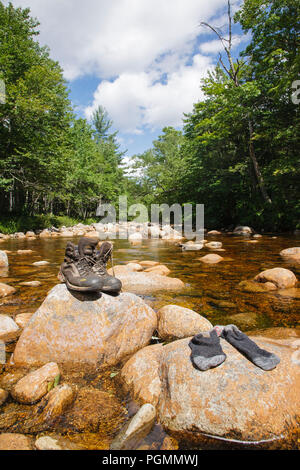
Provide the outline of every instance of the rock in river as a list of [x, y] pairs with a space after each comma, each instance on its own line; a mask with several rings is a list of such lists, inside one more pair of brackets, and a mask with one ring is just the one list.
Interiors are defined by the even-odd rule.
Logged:
[[278, 289], [285, 289], [294, 287], [297, 283], [297, 279], [293, 272], [287, 269], [283, 268], [274, 268], [263, 271], [254, 278], [254, 281], [261, 283], [272, 282]]
[[1, 269], [3, 267], [7, 267], [9, 265], [8, 260], [8, 259], [7, 255], [5, 251], [0, 250], [0, 265]]
[[60, 372], [57, 364], [52, 362], [47, 364], [40, 368], [28, 374], [16, 383], [11, 392], [12, 395], [15, 400], [21, 403], [28, 404], [34, 403], [41, 399], [48, 391], [48, 386], [53, 383], [56, 378], [60, 376]]
[[202, 372], [193, 367], [190, 360], [189, 338], [179, 340], [164, 346], [160, 345], [151, 346], [136, 353], [125, 365], [121, 373], [121, 378], [126, 390], [140, 403], [151, 403], [158, 408], [159, 421], [167, 432], [176, 438], [197, 444], [201, 443], [206, 435], [226, 440], [233, 439], [242, 442], [289, 440], [291, 432], [297, 428], [297, 421], [300, 416], [300, 367], [297, 360], [297, 350], [291, 346], [283, 345], [277, 340], [255, 337], [255, 342], [261, 347], [278, 355], [281, 361], [274, 370], [266, 372], [255, 366], [225, 341], [221, 338], [222, 347], [227, 356], [226, 361], [219, 367]]
[[33, 316], [19, 339], [14, 352], [14, 362], [16, 366], [33, 366], [53, 362], [71, 367], [75, 366], [83, 369], [89, 366], [93, 369], [116, 364], [122, 361], [130, 355], [148, 344], [157, 325], [157, 317], [154, 311], [140, 298], [130, 293], [122, 293], [116, 297], [105, 294], [94, 296], [70, 292], [63, 283], [55, 286], [50, 292], [44, 302]]
[[18, 326], [13, 320], [12, 318], [7, 315], [0, 314], [0, 340], [6, 342], [13, 341], [19, 336], [20, 330]]

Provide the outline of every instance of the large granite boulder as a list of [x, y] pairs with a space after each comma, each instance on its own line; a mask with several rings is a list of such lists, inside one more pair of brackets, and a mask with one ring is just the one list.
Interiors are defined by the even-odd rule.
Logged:
[[199, 444], [208, 436], [226, 440], [233, 439], [239, 443], [284, 440], [289, 441], [290, 433], [296, 429], [300, 413], [300, 398], [299, 391], [300, 381], [299, 340], [292, 339], [281, 344], [279, 340], [256, 337], [255, 341], [261, 347], [278, 355], [282, 361], [274, 370], [266, 372], [255, 366], [224, 340], [220, 340], [227, 357], [226, 361], [217, 368], [202, 372], [193, 367], [190, 360], [190, 349], [188, 345], [190, 338], [179, 340], [164, 346], [160, 345], [151, 346], [136, 353], [125, 365], [121, 373], [121, 378], [126, 390], [140, 403], [151, 403], [158, 408], [159, 421], [167, 432], [180, 439]]
[[70, 292], [64, 284], [59, 284], [52, 289], [43, 303], [25, 328], [16, 346], [13, 357], [16, 366], [34, 366], [54, 362], [72, 367], [85, 368], [89, 366], [93, 369], [117, 364], [148, 344], [157, 325], [157, 318], [155, 312], [140, 298], [130, 293], [122, 293], [115, 297], [104, 294], [95, 296]]

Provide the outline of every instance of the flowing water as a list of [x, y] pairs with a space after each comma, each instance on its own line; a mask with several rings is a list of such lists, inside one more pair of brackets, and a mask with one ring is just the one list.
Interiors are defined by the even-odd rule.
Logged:
[[[249, 242], [248, 238], [226, 235], [211, 237], [210, 241], [215, 240], [223, 242], [223, 252], [214, 251], [223, 257], [224, 261], [215, 265], [206, 265], [196, 259], [212, 251], [205, 248], [199, 252], [182, 252], [180, 247], [173, 243], [156, 240], [145, 240], [140, 246], [132, 247], [127, 240], [114, 240], [114, 264], [124, 264], [131, 260], [154, 260], [166, 265], [171, 271], [170, 276], [179, 278], [187, 284], [185, 290], [179, 293], [162, 292], [151, 296], [144, 296], [145, 301], [156, 310], [166, 304], [174, 304], [192, 309], [209, 319], [212, 324], [225, 324], [234, 323], [244, 331], [257, 332], [262, 329], [278, 327], [293, 328], [300, 328], [300, 299], [276, 292], [264, 293], [244, 293], [237, 287], [240, 281], [250, 279], [263, 270], [275, 267], [284, 267], [292, 270], [300, 280], [300, 266], [283, 260], [279, 254], [282, 249], [300, 245], [296, 236], [266, 234], [255, 243]], [[57, 276], [59, 266], [63, 259], [67, 239], [55, 238], [53, 239], [19, 240], [11, 239], [0, 244], [0, 249], [9, 251], [9, 268], [0, 270], [0, 281], [18, 289], [16, 294], [0, 300], [0, 313], [9, 315], [13, 318], [20, 313], [36, 311], [52, 287], [58, 283]], [[106, 449], [114, 436], [123, 424], [136, 410], [135, 404], [121, 394], [117, 381], [117, 376], [111, 377], [111, 373], [117, 373], [119, 369], [115, 368], [98, 375], [89, 375], [79, 372], [71, 377], [63, 376], [63, 382], [73, 383], [81, 389], [86, 398], [91, 388], [104, 392], [112, 399], [111, 407], [117, 410], [100, 423], [78, 423], [78, 415], [68, 419], [62, 419], [55, 432], [66, 435], [75, 444], [87, 449]], [[8, 401], [0, 410], [0, 431], [10, 432], [9, 419], [5, 420], [5, 413], [9, 416], [17, 411], [28, 412], [28, 408]], [[143, 443], [144, 448], [159, 449], [165, 435], [160, 426], [155, 426], [151, 433]], [[41, 281], [41, 286], [33, 288], [19, 285], [22, 281]], [[90, 416], [100, 414], [92, 399], [89, 409]], [[39, 267], [33, 266], [33, 262], [42, 260], [50, 261], [48, 265]], [[32, 249], [33, 254], [17, 254], [17, 250]], [[14, 343], [7, 346], [7, 359], [14, 348]], [[7, 365], [3, 375], [13, 372]], [[99, 394], [99, 407], [103, 405]], [[85, 407], [89, 400], [85, 400]]]

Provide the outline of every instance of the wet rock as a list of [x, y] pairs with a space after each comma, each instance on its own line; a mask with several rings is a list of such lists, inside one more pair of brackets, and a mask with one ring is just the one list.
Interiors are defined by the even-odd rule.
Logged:
[[18, 232], [14, 234], [14, 238], [18, 239], [22, 239], [25, 238], [25, 234], [22, 232]]
[[39, 235], [40, 238], [51, 238], [51, 232], [47, 230], [43, 230]]
[[260, 293], [272, 291], [276, 290], [278, 288], [272, 282], [258, 283], [252, 280], [244, 280], [246, 281], [242, 281], [238, 284], [238, 288], [242, 291], [252, 293]]
[[2, 433], [1, 435], [0, 433], [0, 451], [7, 450], [15, 451], [16, 450], [32, 450], [31, 440], [26, 436], [21, 434], [6, 433]]
[[24, 281], [26, 282], [21, 282], [20, 284], [21, 286], [32, 287], [37, 287], [41, 286], [42, 283], [39, 281]]
[[34, 232], [32, 231], [27, 231], [25, 235], [27, 239], [28, 238], [35, 238], [36, 236]]
[[173, 438], [170, 436], [166, 436], [164, 439], [161, 447], [160, 450], [178, 450], [179, 446], [177, 440]]
[[300, 288], [289, 288], [287, 289], [283, 289], [278, 291], [276, 294], [279, 295], [283, 297], [290, 298], [300, 299]]
[[1, 376], [0, 377], [0, 386], [7, 391], [10, 392], [13, 387], [26, 373], [25, 371], [20, 370], [16, 370], [12, 372], [8, 372]]
[[36, 266], [44, 266], [50, 264], [48, 261], [43, 260], [43, 261], [34, 262], [33, 265]]
[[222, 248], [222, 244], [221, 242], [211, 241], [213, 242], [206, 243], [205, 246], [206, 248], [213, 249], [217, 249]]
[[148, 344], [157, 325], [157, 318], [155, 312], [140, 298], [130, 293], [123, 293], [115, 297], [104, 294], [100, 296], [75, 293], [71, 293], [63, 283], [54, 287], [22, 333], [14, 352], [14, 361], [17, 366], [39, 365], [52, 361], [72, 367], [74, 366], [85, 369], [89, 366], [93, 369], [117, 364], [141, 348]]
[[216, 264], [224, 260], [224, 258], [216, 254], [208, 254], [201, 258], [198, 258], [198, 260], [204, 263], [209, 264]]
[[[240, 441], [282, 440], [288, 442], [290, 437], [289, 431], [297, 428], [297, 423], [300, 413], [300, 397], [298, 392], [300, 383], [300, 369], [298, 363], [298, 358], [300, 351], [300, 343], [294, 347], [282, 345], [279, 341], [256, 337], [254, 340], [260, 347], [278, 355], [281, 361], [275, 369], [267, 372], [255, 366], [222, 338], [221, 345], [228, 359], [219, 367], [201, 372], [192, 367], [190, 359], [189, 338], [176, 341], [161, 347], [156, 355], [150, 354], [150, 348], [140, 351], [130, 359], [131, 367], [125, 364], [122, 375], [126, 372], [127, 384], [131, 384], [131, 391], [135, 390], [132, 382], [140, 382], [139, 390], [135, 387], [136, 399], [142, 402], [147, 396], [147, 402], [157, 406], [159, 421], [166, 431], [173, 436], [182, 440], [199, 445], [203, 439], [203, 434], [226, 439], [236, 439]], [[161, 384], [161, 392], [157, 398], [158, 389], [151, 402], [150, 396], [145, 389], [149, 387], [149, 378], [143, 386], [142, 379], [147, 369], [151, 375], [151, 383]], [[129, 370], [135, 373], [128, 374]]]
[[62, 450], [57, 440], [49, 436], [42, 436], [35, 441], [35, 446], [37, 450]]
[[285, 260], [292, 261], [300, 262], [300, 247], [293, 247], [291, 248], [285, 249], [280, 252], [280, 254]]
[[8, 264], [8, 259], [7, 255], [5, 251], [0, 250], [0, 265], [1, 269], [3, 267], [8, 267], [9, 263]]
[[30, 254], [34, 252], [31, 250], [17, 250], [17, 254], [21, 255]]
[[182, 251], [199, 251], [203, 248], [204, 244], [202, 243], [194, 243], [192, 244], [183, 244], [181, 245], [182, 249]]
[[34, 403], [40, 400], [43, 396], [47, 394], [49, 386], [53, 385], [55, 379], [59, 379], [60, 373], [59, 369], [56, 363], [51, 362], [45, 365], [37, 370], [30, 373], [21, 379], [12, 389], [11, 394], [15, 400], [19, 402], [19, 403], [30, 404]]
[[69, 384], [63, 384], [54, 388], [45, 396], [42, 399], [35, 407], [33, 411], [33, 418], [27, 420], [26, 425], [28, 431], [37, 432], [51, 428], [64, 414], [72, 404], [75, 398], [75, 392]]
[[253, 280], [259, 283], [263, 283], [270, 282], [274, 284], [277, 288], [282, 289], [294, 287], [297, 283], [297, 279], [293, 272], [287, 269], [283, 268], [273, 268], [264, 271], [257, 275]]
[[0, 283], [0, 298], [2, 298], [7, 296], [12, 295], [16, 293], [16, 289], [13, 287], [3, 283]]
[[166, 276], [171, 273], [170, 269], [166, 266], [164, 265], [159, 265], [155, 266], [149, 267], [144, 270], [144, 272], [157, 274], [161, 275]]
[[13, 341], [19, 336], [20, 332], [18, 325], [14, 322], [12, 318], [6, 315], [0, 314], [0, 340], [6, 342]]
[[124, 411], [118, 399], [106, 392], [85, 387], [78, 391], [74, 404], [64, 416], [64, 429], [77, 432], [98, 432], [101, 426], [108, 425], [119, 424], [123, 416]]
[[[133, 292], [136, 294], [144, 294], [153, 293], [166, 290], [167, 291], [179, 291], [183, 290], [185, 286], [183, 282], [179, 279], [170, 277], [163, 275], [151, 272], [134, 272], [127, 269], [125, 265], [114, 268], [115, 276], [121, 280], [122, 284], [122, 289], [125, 291]], [[109, 268], [108, 273], [113, 275], [113, 270]]]
[[212, 231], [207, 232], [207, 235], [220, 235], [223, 234], [219, 231], [215, 230], [210, 230]]
[[156, 410], [154, 406], [150, 404], [146, 403], [140, 409], [136, 414], [129, 422], [125, 427], [116, 437], [113, 441], [110, 447], [111, 450], [131, 450], [136, 448], [142, 440], [148, 435], [152, 428], [155, 421], [156, 414]]
[[213, 326], [208, 320], [192, 310], [175, 305], [168, 305], [163, 307], [157, 312], [158, 320], [158, 336], [164, 340], [171, 340], [193, 336], [201, 331], [209, 331]]
[[258, 315], [256, 313], [252, 312], [243, 312], [241, 313], [229, 316], [227, 320], [228, 320], [227, 323], [231, 323], [237, 325], [240, 329], [244, 330], [248, 330], [255, 327], [257, 323], [258, 319]]
[[253, 229], [247, 226], [238, 226], [234, 229], [233, 233], [236, 235], [251, 235], [253, 233]]
[[155, 406], [157, 405], [161, 391], [161, 383], [159, 375], [160, 361], [163, 348], [162, 344], [156, 344], [144, 348], [132, 356], [125, 364], [121, 371], [120, 378], [126, 393], [130, 393], [133, 399], [142, 404], [150, 402]]
[[27, 324], [28, 324], [30, 320], [33, 315], [33, 313], [21, 313], [23, 314], [18, 314], [15, 319], [15, 322], [19, 327], [20, 328], [24, 329]]
[[8, 397], [8, 393], [7, 391], [0, 388], [0, 406], [2, 406], [5, 402]]
[[262, 235], [260, 234], [256, 234], [252, 236], [254, 237], [253, 238], [257, 239], [262, 238]]

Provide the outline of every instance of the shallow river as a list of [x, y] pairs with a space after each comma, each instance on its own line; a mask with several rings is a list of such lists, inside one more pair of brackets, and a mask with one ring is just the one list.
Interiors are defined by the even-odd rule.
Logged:
[[[279, 254], [283, 249], [299, 245], [299, 237], [293, 236], [265, 235], [255, 243], [249, 243], [247, 238], [228, 236], [209, 237], [213, 240], [222, 241], [225, 251], [217, 253], [224, 257], [224, 261], [216, 265], [206, 265], [195, 259], [212, 251], [204, 249], [199, 252], [182, 252], [180, 248], [173, 243], [156, 240], [146, 240], [141, 246], [131, 247], [126, 240], [114, 240], [114, 265], [123, 264], [131, 260], [154, 260], [166, 265], [171, 271], [170, 276], [180, 278], [187, 286], [184, 292], [173, 294], [163, 292], [153, 296], [144, 296], [145, 300], [156, 310], [164, 305], [174, 304], [193, 309], [209, 319], [212, 324], [223, 324], [234, 323], [244, 331], [253, 331], [274, 327], [300, 328], [300, 299], [280, 295], [276, 292], [256, 294], [242, 292], [237, 288], [240, 281], [250, 279], [263, 270], [275, 267], [285, 267], [292, 270], [300, 280], [300, 266], [283, 261]], [[57, 273], [64, 256], [64, 249], [67, 239], [8, 240], [0, 244], [0, 250], [9, 250], [9, 268], [0, 270], [0, 281], [18, 288], [15, 295], [0, 300], [0, 313], [12, 316], [25, 312], [34, 312], [42, 302], [51, 288], [58, 283]], [[107, 392], [118, 400], [118, 404], [122, 412], [109, 419], [95, 433], [95, 426], [90, 425], [90, 429], [62, 422], [53, 432], [67, 434], [74, 444], [91, 449], [106, 449], [120, 427], [136, 410], [134, 404], [121, 395], [115, 378], [110, 377], [111, 370], [100, 375], [88, 376], [81, 372], [70, 377], [63, 377], [62, 382], [69, 381], [82, 388], [88, 386]], [[165, 435], [158, 425], [143, 443], [144, 448], [159, 449]], [[9, 422], [4, 426], [3, 414], [19, 411], [26, 412], [26, 408], [9, 402], [0, 411], [0, 431], [10, 432]], [[38, 280], [43, 284], [36, 288], [20, 286], [20, 282]], [[46, 260], [51, 263], [41, 267], [34, 267], [32, 262]], [[34, 253], [21, 255], [17, 254], [17, 249], [31, 249]], [[7, 345], [7, 358], [13, 350], [14, 345]]]

